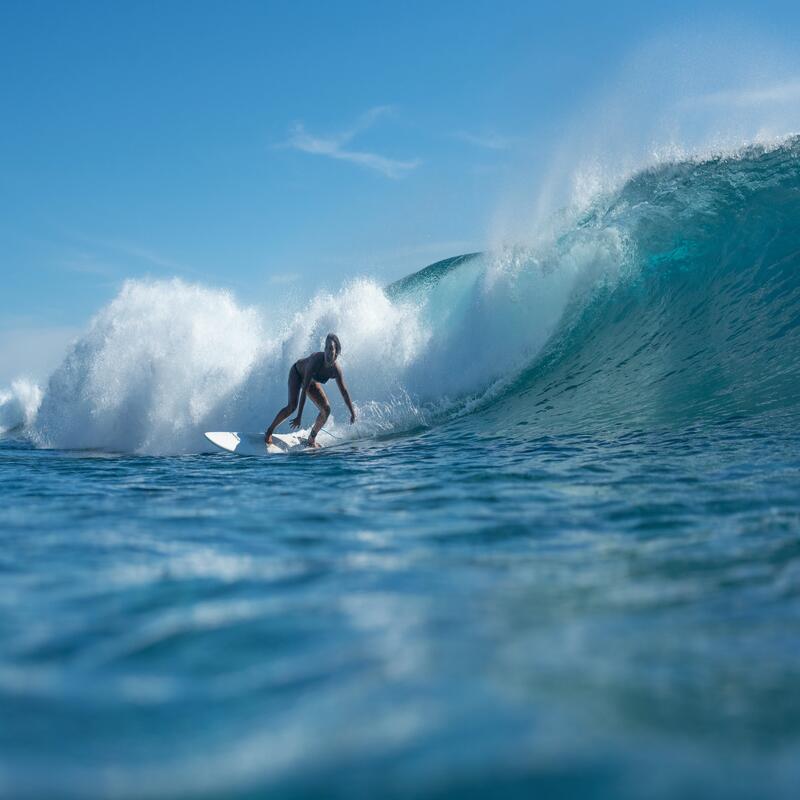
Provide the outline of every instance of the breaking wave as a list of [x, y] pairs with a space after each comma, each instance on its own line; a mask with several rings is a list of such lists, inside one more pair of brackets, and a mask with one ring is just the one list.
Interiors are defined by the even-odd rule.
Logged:
[[[793, 138], [771, 147], [753, 146], [731, 153], [664, 164], [636, 173], [617, 189], [596, 195], [588, 206], [563, 213], [556, 230], [533, 246], [448, 258], [385, 288], [366, 278], [350, 282], [334, 293], [320, 292], [303, 307], [276, 317], [237, 302], [229, 293], [179, 281], [130, 281], [94, 319], [50, 380], [42, 398], [18, 388], [0, 395], [0, 427], [26, 426], [27, 434], [40, 446], [162, 453], [196, 452], [206, 448], [201, 432], [211, 429], [262, 430], [285, 400], [287, 372], [294, 360], [321, 346], [327, 331], [337, 331], [343, 344], [342, 367], [360, 413], [356, 427], [330, 423], [337, 435], [361, 437], [431, 425], [454, 416], [469, 416], [495, 428], [524, 423], [590, 429], [609, 424], [651, 426], [703, 418], [797, 410], [800, 391], [800, 140]], [[344, 409], [333, 386], [334, 415]]]

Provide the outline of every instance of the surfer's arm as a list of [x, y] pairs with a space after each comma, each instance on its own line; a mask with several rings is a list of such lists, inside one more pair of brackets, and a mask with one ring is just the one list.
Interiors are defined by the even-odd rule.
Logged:
[[335, 379], [341, 394], [351, 414], [351, 424], [355, 421], [356, 413], [348, 390], [344, 381], [341, 370], [339, 368]]

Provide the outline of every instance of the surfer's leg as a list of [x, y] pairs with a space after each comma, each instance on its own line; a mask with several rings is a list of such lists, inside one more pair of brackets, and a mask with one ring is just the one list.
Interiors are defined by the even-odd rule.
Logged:
[[310, 433], [308, 440], [310, 446], [316, 446], [316, 437], [320, 430], [324, 425], [330, 414], [331, 408], [327, 397], [321, 385], [317, 381], [312, 381], [308, 386], [307, 394], [320, 411]]
[[288, 400], [287, 405], [278, 412], [274, 420], [265, 433], [265, 443], [271, 444], [272, 433], [287, 417], [291, 415], [297, 406], [298, 398], [301, 387], [301, 379], [296, 369], [293, 366], [290, 370], [288, 381]]

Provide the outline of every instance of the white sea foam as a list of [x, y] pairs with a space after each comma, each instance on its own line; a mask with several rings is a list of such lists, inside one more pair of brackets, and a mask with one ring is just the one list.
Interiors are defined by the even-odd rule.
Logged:
[[34, 439], [42, 445], [71, 448], [101, 448], [148, 452], [179, 452], [197, 444], [198, 427], [231, 388], [240, 385], [266, 346], [257, 311], [239, 307], [228, 294], [174, 280], [161, 282], [127, 282], [117, 297], [95, 317], [88, 328], [50, 379], [35, 426]]
[[42, 391], [37, 385], [26, 379], [20, 378], [13, 381], [10, 388], [6, 390], [0, 390], [0, 435], [18, 429], [23, 429], [31, 424], [34, 420], [42, 400]]
[[[534, 254], [514, 250], [479, 259], [445, 276], [434, 288], [393, 300], [372, 280], [362, 279], [345, 284], [338, 292], [319, 292], [302, 308], [278, 318], [256, 308], [240, 306], [229, 293], [179, 281], [128, 281], [115, 299], [96, 316], [51, 378], [31, 435], [41, 446], [102, 449], [156, 454], [190, 452], [208, 449], [201, 432], [212, 429], [263, 430], [286, 400], [288, 371], [296, 359], [320, 348], [328, 331], [335, 331], [343, 343], [342, 367], [360, 416], [354, 429], [342, 423], [346, 415], [334, 384], [327, 385], [335, 413], [328, 427], [337, 436], [368, 436], [378, 432], [423, 424], [513, 374], [541, 348], [557, 323], [581, 275], [617, 260], [616, 243], [605, 241], [591, 248], [579, 242], [567, 252]], [[317, 412], [309, 402], [304, 421], [309, 426]]]

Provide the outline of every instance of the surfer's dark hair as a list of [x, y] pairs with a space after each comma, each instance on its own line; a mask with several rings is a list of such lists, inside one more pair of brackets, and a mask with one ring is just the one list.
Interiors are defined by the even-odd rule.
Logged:
[[326, 345], [329, 340], [333, 342], [336, 348], [336, 352], [337, 356], [341, 354], [342, 349], [340, 341], [338, 337], [335, 333], [329, 333], [326, 337]]

